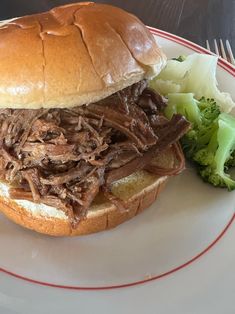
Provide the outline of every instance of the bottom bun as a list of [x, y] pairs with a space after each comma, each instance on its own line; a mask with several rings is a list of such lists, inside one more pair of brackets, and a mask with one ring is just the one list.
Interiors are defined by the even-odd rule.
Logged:
[[[62, 211], [52, 207], [43, 204], [39, 204], [28, 201], [17, 200], [13, 200], [8, 197], [8, 186], [4, 183], [0, 183], [0, 211], [6, 215], [9, 219], [22, 226], [38, 232], [54, 236], [70, 236], [83, 235], [102, 231], [113, 228], [137, 215], [153, 203], [166, 184], [168, 177], [164, 176], [160, 177], [143, 170], [133, 174], [114, 183], [112, 187], [112, 193], [124, 201], [128, 210], [123, 212], [110, 202], [105, 199], [102, 193], [98, 195], [89, 210], [85, 219], [81, 221], [75, 229], [72, 229], [68, 219]], [[162, 167], [173, 167], [176, 161], [172, 149], [167, 150], [156, 157], [155, 163]]]

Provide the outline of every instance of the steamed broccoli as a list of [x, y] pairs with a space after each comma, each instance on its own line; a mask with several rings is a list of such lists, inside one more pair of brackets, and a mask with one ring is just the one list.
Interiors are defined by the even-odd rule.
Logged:
[[180, 55], [180, 56], [176, 58], [173, 58], [171, 59], [179, 62], [182, 62], [186, 60], [186, 56], [182, 55]]
[[181, 113], [191, 122], [192, 127], [185, 136], [181, 140], [182, 146], [187, 158], [191, 159], [196, 163], [199, 173], [204, 181], [211, 183], [215, 186], [226, 187], [230, 190], [235, 189], [235, 182], [227, 172], [228, 168], [235, 165], [235, 118], [228, 114], [220, 112], [219, 108], [213, 99], [207, 99], [203, 98], [198, 101], [193, 98], [193, 94], [184, 94], [176, 93], [168, 95], [168, 105], [165, 114], [169, 118], [175, 113]]

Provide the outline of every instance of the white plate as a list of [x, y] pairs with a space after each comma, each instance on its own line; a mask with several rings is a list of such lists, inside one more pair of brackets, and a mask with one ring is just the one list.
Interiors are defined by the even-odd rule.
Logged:
[[[22, 229], [0, 216], [0, 301], [0, 314], [17, 313], [69, 313], [75, 310], [85, 313], [181, 313], [227, 313], [235, 313], [235, 274], [234, 270], [235, 260], [235, 234], [234, 219], [235, 193], [213, 188], [203, 183], [196, 175], [194, 169], [187, 168], [182, 175], [171, 179], [166, 189], [155, 204], [141, 215], [113, 230], [99, 234], [70, 239], [51, 238]], [[203, 48], [171, 34], [151, 29], [169, 58], [195, 51], [206, 52]], [[224, 61], [219, 61], [218, 78], [221, 90], [229, 91], [235, 99], [234, 78], [234, 68]]]

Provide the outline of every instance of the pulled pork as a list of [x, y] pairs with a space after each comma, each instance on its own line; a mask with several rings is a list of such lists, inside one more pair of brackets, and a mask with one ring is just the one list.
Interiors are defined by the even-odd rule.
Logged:
[[[162, 97], [148, 87], [145, 80], [143, 80], [110, 96], [100, 102], [68, 109], [42, 109], [38, 110], [12, 109], [0, 109], [0, 178], [10, 184], [10, 197], [17, 199], [26, 199], [56, 207], [64, 211], [70, 219], [72, 226], [76, 226], [86, 215], [88, 209], [100, 189], [116, 204], [117, 200], [114, 196], [110, 196], [110, 186], [113, 182], [129, 175], [139, 169], [144, 169], [162, 175], [167, 175], [175, 174], [183, 168], [183, 159], [181, 150], [177, 141], [189, 129], [189, 124], [181, 115], [176, 115], [169, 121], [163, 117], [162, 112], [165, 107], [165, 103]], [[172, 145], [179, 160], [179, 165], [177, 169], [161, 169], [151, 163], [154, 155]]]

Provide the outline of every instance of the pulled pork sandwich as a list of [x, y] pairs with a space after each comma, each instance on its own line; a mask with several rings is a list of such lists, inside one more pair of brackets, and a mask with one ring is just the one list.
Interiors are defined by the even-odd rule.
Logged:
[[163, 187], [168, 177], [179, 173], [184, 167], [184, 157], [177, 141], [189, 129], [189, 123], [180, 115], [176, 115], [169, 121], [162, 115], [166, 104], [163, 98], [148, 87], [148, 80], [159, 73], [166, 61], [165, 55], [158, 47], [149, 30], [134, 16], [120, 9], [111, 6], [87, 2], [67, 5], [55, 8], [48, 12], [15, 19], [1, 24], [0, 31], [0, 58], [1, 62], [0, 89], [0, 210], [13, 221], [25, 227], [44, 233], [57, 236], [86, 234], [111, 228], [134, 216], [152, 204]]

